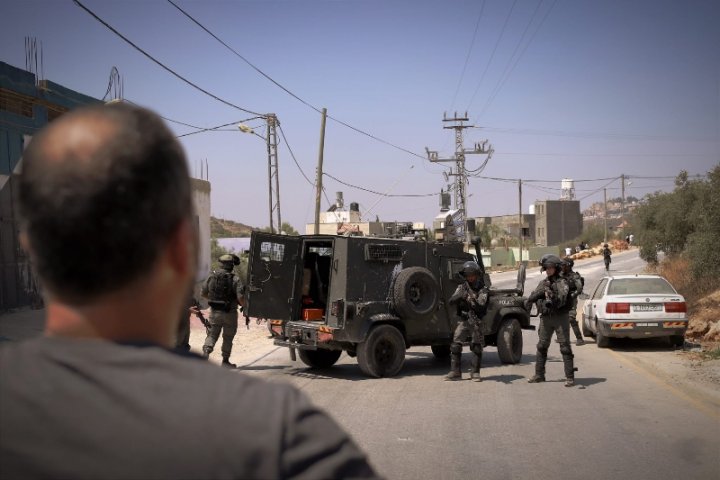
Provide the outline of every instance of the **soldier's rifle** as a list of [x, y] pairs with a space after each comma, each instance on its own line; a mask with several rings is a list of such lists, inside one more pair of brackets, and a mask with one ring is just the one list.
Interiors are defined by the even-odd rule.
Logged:
[[201, 322], [205, 328], [208, 335], [210, 334], [211, 326], [209, 322], [205, 317], [201, 310], [201, 306], [197, 300], [193, 300], [193, 304], [190, 310]]

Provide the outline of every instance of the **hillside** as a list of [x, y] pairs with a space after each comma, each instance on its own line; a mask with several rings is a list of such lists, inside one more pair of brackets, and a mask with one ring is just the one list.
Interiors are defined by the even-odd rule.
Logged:
[[254, 228], [250, 226], [241, 223], [223, 219], [219, 219], [211, 216], [210, 219], [211, 237], [218, 238], [249, 237]]

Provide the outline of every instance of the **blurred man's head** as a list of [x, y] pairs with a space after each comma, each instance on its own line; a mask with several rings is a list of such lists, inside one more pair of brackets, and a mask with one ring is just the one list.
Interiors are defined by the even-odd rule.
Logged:
[[[193, 211], [188, 171], [182, 148], [160, 118], [149, 111], [124, 104], [83, 108], [60, 117], [34, 137], [24, 154], [19, 186], [19, 203], [24, 241], [43, 284], [50, 296], [67, 305], [82, 306], [130, 285], [147, 275], [159, 264], [167, 255], [168, 249], [175, 249], [175, 257], [180, 258], [184, 247], [188, 256], [195, 254], [196, 242], [192, 235]], [[186, 284], [177, 286], [184, 296], [195, 272], [185, 272], [189, 267], [177, 263], [180, 273], [165, 276]]]

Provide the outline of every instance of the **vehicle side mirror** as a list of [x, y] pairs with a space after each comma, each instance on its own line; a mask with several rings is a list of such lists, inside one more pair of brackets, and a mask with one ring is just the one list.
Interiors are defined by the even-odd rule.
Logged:
[[586, 300], [590, 298], [588, 294], [584, 293], [583, 293], [578, 296], [578, 299], [585, 300]]

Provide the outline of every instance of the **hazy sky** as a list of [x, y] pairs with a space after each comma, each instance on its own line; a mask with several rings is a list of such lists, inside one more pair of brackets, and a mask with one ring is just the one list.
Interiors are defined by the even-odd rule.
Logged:
[[[552, 181], [526, 184], [523, 190], [524, 211], [536, 199], [558, 198], [561, 177], [588, 180], [630, 175], [627, 194], [639, 197], [651, 191], [671, 189], [672, 179], [639, 177], [674, 177], [682, 168], [699, 175], [720, 163], [720, 3], [716, 0], [665, 1], [501, 0], [194, 1], [176, 0], [181, 7], [256, 66], [310, 104], [359, 129], [423, 156], [426, 145], [446, 157], [455, 149], [452, 135], [442, 128], [443, 111], [467, 111], [477, 129], [466, 130], [466, 147], [488, 138], [496, 151], [481, 176]], [[116, 65], [124, 81], [124, 97], [173, 119], [206, 128], [251, 117], [190, 87], [152, 63], [70, 0], [1, 0], [0, 60], [25, 67], [24, 38], [31, 35], [42, 41], [45, 78], [100, 99], [106, 91], [110, 69]], [[301, 167], [313, 181], [318, 152], [320, 115], [267, 80], [165, 1], [115, 1], [81, 0], [87, 7], [161, 62], [208, 91], [247, 110], [276, 114]], [[209, 161], [213, 214], [256, 226], [268, 225], [267, 158], [263, 140], [232, 129], [182, 137], [193, 172], [201, 158]], [[348, 183], [391, 194], [430, 194], [445, 186], [441, 167], [379, 142], [328, 119], [324, 171]], [[346, 204], [355, 200], [371, 218], [430, 222], [438, 211], [438, 197], [386, 198], [344, 186], [327, 177], [323, 180], [330, 199], [343, 190]], [[283, 144], [279, 152], [282, 217], [300, 231], [313, 219], [314, 195]], [[517, 184], [473, 177], [468, 187], [470, 216], [511, 214], [518, 212]], [[601, 199], [605, 181], [577, 182], [577, 195], [583, 208]], [[608, 184], [608, 197], [620, 196], [619, 181]], [[468, 168], [476, 169], [485, 157], [469, 157]], [[193, 128], [169, 124], [180, 136]]]

